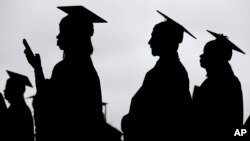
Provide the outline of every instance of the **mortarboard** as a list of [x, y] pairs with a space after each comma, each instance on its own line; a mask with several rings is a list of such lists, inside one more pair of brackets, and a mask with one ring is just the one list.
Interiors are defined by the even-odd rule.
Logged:
[[59, 9], [63, 11], [69, 15], [70, 16], [74, 16], [80, 19], [84, 19], [82, 20], [93, 23], [104, 23], [108, 22], [106, 21], [94, 13], [82, 6], [59, 6], [61, 7], [56, 7]]
[[164, 17], [167, 21], [167, 22], [171, 22], [173, 25], [177, 25], [175, 26], [177, 27], [184, 32], [188, 33], [189, 35], [196, 39], [196, 37], [194, 36], [186, 29], [181, 25], [170, 18], [161, 12], [157, 10], [158, 13]]
[[10, 79], [11, 79], [23, 85], [27, 86], [32, 87], [32, 85], [27, 76], [26, 76], [13, 72], [7, 70], [7, 72], [10, 77]]
[[225, 41], [225, 44], [226, 42], [231, 49], [239, 52], [245, 54], [245, 52], [244, 52], [229, 40], [228, 40], [227, 36], [222, 35], [224, 34], [219, 34], [208, 30], [206, 31], [213, 35], [216, 39]]

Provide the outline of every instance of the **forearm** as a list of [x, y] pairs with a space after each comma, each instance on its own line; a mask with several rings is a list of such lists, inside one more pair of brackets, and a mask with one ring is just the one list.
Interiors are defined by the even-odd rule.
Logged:
[[35, 78], [37, 90], [39, 90], [41, 88], [45, 81], [44, 73], [43, 72], [42, 67], [39, 67], [34, 69], [35, 74]]

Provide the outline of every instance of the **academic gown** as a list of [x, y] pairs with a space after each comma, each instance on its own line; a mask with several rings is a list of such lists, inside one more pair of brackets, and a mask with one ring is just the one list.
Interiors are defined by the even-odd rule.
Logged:
[[76, 60], [69, 60], [65, 59], [57, 64], [56, 65], [53, 70], [51, 79], [47, 80], [43, 83], [43, 89], [37, 92], [37, 96], [34, 100], [35, 117], [36, 121], [37, 131], [37, 137], [38, 141], [42, 141], [69, 140], [96, 140], [101, 137], [101, 128], [104, 123], [104, 118], [102, 112], [102, 101], [100, 83], [99, 78], [95, 70], [90, 57], [88, 58], [79, 58]]
[[243, 98], [242, 94], [241, 85], [238, 79], [234, 74], [229, 63], [225, 66], [220, 68], [216, 72], [212, 73], [208, 73], [207, 78], [202, 84], [194, 93], [193, 97], [195, 110], [195, 114], [196, 136], [199, 137], [204, 138], [211, 137], [209, 138], [226, 137], [233, 137], [235, 130], [241, 128], [243, 123]]
[[133, 97], [131, 101], [130, 109], [128, 114], [123, 117], [122, 122], [122, 128], [124, 135], [125, 141], [146, 140], [167, 140], [170, 138], [187, 137], [189, 134], [189, 129], [191, 105], [191, 98], [189, 90], [189, 82], [188, 75], [184, 67], [180, 61], [177, 54], [159, 59], [153, 69], [152, 69], [146, 74], [145, 78], [141, 87]]
[[34, 130], [33, 117], [31, 112], [27, 105], [24, 103], [20, 103], [22, 104], [12, 105], [10, 106], [5, 113], [5, 131], [4, 129], [5, 137], [6, 141], [19, 141], [17, 140], [24, 141], [34, 141]]

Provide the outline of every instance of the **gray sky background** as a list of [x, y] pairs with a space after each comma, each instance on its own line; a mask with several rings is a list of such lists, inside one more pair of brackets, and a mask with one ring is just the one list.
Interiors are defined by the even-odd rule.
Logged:
[[[108, 21], [106, 24], [95, 24], [95, 33], [92, 40], [94, 46], [93, 61], [100, 78], [104, 103], [108, 101], [108, 122], [119, 129], [122, 116], [128, 112], [131, 99], [141, 85], [143, 81], [145, 73], [154, 66], [157, 57], [152, 57], [148, 42], [154, 25], [164, 20], [155, 10], [159, 10], [186, 27], [191, 33], [197, 37], [196, 41], [185, 33], [183, 42], [180, 46], [179, 52], [181, 60], [185, 66], [189, 74], [190, 84], [190, 92], [192, 93], [194, 85], [200, 85], [205, 78], [206, 72], [199, 66], [199, 56], [202, 52], [204, 45], [209, 41], [215, 38], [206, 32], [206, 29], [229, 36], [229, 39], [246, 52], [246, 55], [234, 52], [232, 60], [230, 62], [236, 75], [241, 82], [244, 96], [244, 118], [246, 119], [250, 113], [250, 79], [249, 75], [250, 69], [250, 41], [249, 37], [250, 29], [250, 0], [104, 0], [17, 0], [0, 0], [0, 7], [0, 91], [3, 92], [7, 78], [6, 69], [27, 75], [35, 86], [33, 70], [27, 62], [23, 53], [24, 47], [22, 43], [23, 38], [27, 39], [33, 51], [41, 55], [44, 72], [47, 78], [50, 78], [53, 67], [56, 63], [62, 59], [62, 53], [56, 45], [56, 36], [59, 31], [59, 22], [66, 14], [56, 8], [57, 6], [72, 5], [82, 5]], [[27, 88], [25, 95], [27, 97], [35, 94], [35, 88]], [[31, 99], [26, 99], [30, 106]], [[73, 96], [70, 100], [74, 100]]]

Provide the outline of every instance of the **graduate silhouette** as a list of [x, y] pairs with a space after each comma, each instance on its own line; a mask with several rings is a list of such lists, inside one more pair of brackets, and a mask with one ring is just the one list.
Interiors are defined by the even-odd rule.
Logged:
[[[98, 75], [94, 67], [91, 57], [93, 50], [91, 39], [94, 33], [94, 27], [93, 23], [105, 23], [106, 21], [89, 10], [82, 6], [63, 6], [58, 8], [67, 14], [69, 14], [60, 21], [60, 32], [57, 37], [57, 45], [64, 53], [63, 60], [56, 64], [54, 68], [50, 79], [45, 79], [43, 74], [39, 55], [33, 56], [29, 50], [25, 50], [26, 55], [29, 62], [33, 67], [35, 71], [37, 90], [37, 94], [34, 99], [33, 105], [35, 110], [36, 129], [37, 135], [37, 141], [73, 140], [104, 140], [107, 136], [105, 128], [112, 129], [105, 122], [102, 110], [102, 100], [100, 83]], [[120, 137], [120, 131], [116, 132]]]
[[32, 86], [27, 76], [22, 75], [14, 72], [8, 71], [7, 72], [10, 77], [7, 81], [5, 90], [4, 91], [4, 95], [5, 99], [9, 102], [10, 106], [7, 109], [1, 95], [1, 125], [0, 124], [1, 132], [1, 140], [6, 141], [14, 141], [18, 140], [29, 141], [34, 141], [34, 130], [33, 117], [31, 112], [28, 106], [26, 105], [24, 97], [25, 87], [26, 86], [32, 87]]
[[151, 38], [148, 43], [150, 46], [153, 56], [159, 56], [159, 59], [154, 67], [146, 75], [141, 87], [133, 97], [131, 103], [129, 113], [122, 118], [122, 129], [124, 133], [124, 137], [125, 141], [152, 140], [162, 140], [172, 138], [185, 137], [189, 136], [189, 129], [191, 105], [191, 96], [189, 90], [189, 80], [188, 75], [178, 56], [178, 48], [183, 39], [184, 32], [195, 38], [191, 33], [187, 31], [184, 27], [162, 13], [157, 11], [160, 14], [166, 19], [166, 21], [156, 24], [151, 35]]
[[200, 63], [201, 67], [205, 69], [207, 73], [207, 79], [203, 82], [201, 86], [194, 89], [193, 99], [195, 108], [195, 119], [195, 123], [197, 128], [196, 133], [200, 140], [203, 140], [208, 137], [215, 138], [213, 137], [224, 138], [233, 137], [236, 129], [240, 129], [243, 124], [243, 99], [240, 81], [238, 79], [234, 74], [229, 62], [232, 57], [232, 52], [233, 50], [244, 54], [244, 52], [231, 42], [226, 36], [211, 31], [207, 31], [211, 34], [217, 39], [210, 41], [205, 45], [203, 53], [200, 57]]

